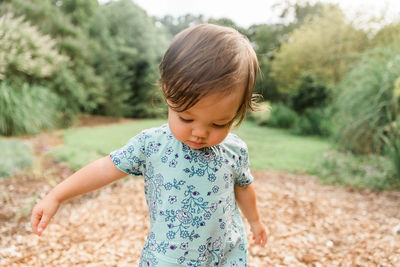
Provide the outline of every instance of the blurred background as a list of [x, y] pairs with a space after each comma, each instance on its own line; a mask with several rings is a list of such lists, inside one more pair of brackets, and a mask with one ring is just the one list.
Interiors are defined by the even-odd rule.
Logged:
[[[1, 0], [0, 5], [0, 136], [0, 148], [6, 152], [1, 159], [0, 176], [8, 176], [31, 164], [28, 149], [21, 147], [13, 137], [34, 135], [46, 131], [74, 126], [80, 114], [125, 118], [165, 118], [166, 114], [157, 82], [159, 77], [158, 66], [164, 52], [175, 34], [192, 25], [208, 22], [233, 27], [248, 37], [257, 53], [260, 65], [260, 73], [255, 91], [263, 96], [262, 111], [249, 114], [247, 127], [260, 138], [257, 143], [268, 142], [268, 132], [256, 132], [279, 129], [275, 134], [281, 137], [278, 142], [282, 144], [291, 138], [315, 138], [324, 143], [324, 154], [318, 149], [319, 165], [301, 170], [325, 177], [325, 181], [379, 189], [399, 187], [400, 173], [400, 108], [400, 4], [397, 0], [377, 1], [300, 1], [186, 1], [128, 0], [108, 1], [86, 0]], [[296, 139], [295, 147], [311, 139]], [[312, 144], [302, 147], [305, 151], [315, 149]], [[270, 168], [264, 161], [256, 168]], [[292, 145], [287, 154], [294, 154]], [[22, 151], [21, 155], [15, 156], [15, 151]]]

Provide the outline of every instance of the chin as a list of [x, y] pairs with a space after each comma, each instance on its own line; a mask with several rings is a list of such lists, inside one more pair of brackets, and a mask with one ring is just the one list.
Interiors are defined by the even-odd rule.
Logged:
[[197, 143], [189, 141], [188, 141], [184, 143], [186, 144], [186, 145], [193, 149], [199, 149], [207, 147], [208, 147], [210, 146], [205, 143]]

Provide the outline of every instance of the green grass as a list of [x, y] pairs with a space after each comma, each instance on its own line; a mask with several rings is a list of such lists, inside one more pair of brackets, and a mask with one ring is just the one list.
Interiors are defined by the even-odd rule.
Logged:
[[258, 170], [282, 170], [292, 172], [311, 172], [316, 166], [318, 160], [323, 154], [327, 150], [333, 145], [325, 139], [314, 137], [297, 136], [290, 133], [286, 130], [266, 127], [261, 127], [252, 122], [246, 121], [237, 129], [233, 132], [237, 134], [248, 144], [250, 156], [251, 168]]
[[142, 120], [137, 122], [122, 124], [107, 126], [101, 126], [89, 128], [71, 128], [64, 131], [63, 135], [65, 146], [57, 147], [47, 153], [62, 161], [65, 161], [69, 163], [70, 167], [74, 169], [78, 169], [99, 158], [108, 154], [112, 151], [121, 147], [126, 144], [129, 139], [139, 133], [144, 129], [158, 126], [167, 122], [164, 120], [150, 119], [152, 120]]
[[28, 166], [32, 165], [32, 151], [30, 147], [22, 142], [16, 139], [12, 139], [0, 138], [0, 177], [5, 177], [11, 175]]
[[[233, 131], [244, 139], [248, 146], [251, 160], [251, 168], [258, 170], [283, 170], [293, 172], [309, 172], [315, 167], [315, 163], [330, 146], [329, 142], [319, 138], [294, 136], [284, 130], [273, 129], [258, 126], [254, 123], [245, 121], [239, 128]], [[75, 169], [79, 168], [96, 159], [122, 146], [132, 137], [144, 129], [164, 124], [166, 120], [142, 120], [134, 123], [79, 129], [67, 129], [63, 134], [65, 142], [65, 146], [53, 149], [50, 153], [63, 161], [68, 161], [71, 167]]]

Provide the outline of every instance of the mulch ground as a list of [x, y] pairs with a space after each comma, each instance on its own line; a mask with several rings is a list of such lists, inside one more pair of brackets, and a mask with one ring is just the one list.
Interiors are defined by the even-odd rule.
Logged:
[[[40, 238], [31, 233], [29, 222], [30, 211], [37, 199], [44, 196], [54, 185], [69, 176], [71, 172], [67, 165], [43, 156], [44, 151], [63, 143], [58, 131], [23, 139], [34, 148], [35, 154], [34, 168], [0, 181], [0, 266], [137, 266], [140, 253], [149, 229], [147, 210], [143, 189], [143, 178], [128, 177], [102, 189], [74, 199], [63, 204], [53, 221]], [[264, 249], [250, 244], [249, 253], [249, 266], [255, 267], [272, 266], [400, 266], [400, 192], [381, 192], [366, 190], [355, 190], [319, 184], [315, 177], [278, 172], [262, 171], [255, 171], [258, 204], [263, 220], [268, 227], [270, 234], [268, 244]], [[100, 118], [85, 118], [91, 123], [81, 123], [80, 126], [91, 126], [122, 121]], [[249, 244], [253, 243], [249, 233]]]

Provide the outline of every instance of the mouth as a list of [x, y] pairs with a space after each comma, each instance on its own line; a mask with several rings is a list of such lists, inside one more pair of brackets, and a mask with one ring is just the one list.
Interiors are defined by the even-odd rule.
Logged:
[[188, 140], [187, 142], [190, 147], [193, 148], [200, 148], [205, 146], [207, 144], [203, 142], [197, 142]]

